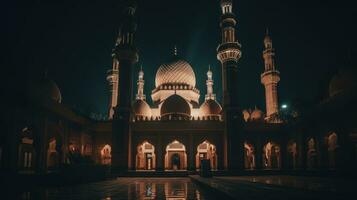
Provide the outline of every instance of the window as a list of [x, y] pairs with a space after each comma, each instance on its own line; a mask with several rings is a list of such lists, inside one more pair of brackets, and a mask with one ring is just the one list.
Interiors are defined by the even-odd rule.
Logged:
[[28, 153], [26, 151], [24, 154], [24, 168], [27, 168], [28, 157]]

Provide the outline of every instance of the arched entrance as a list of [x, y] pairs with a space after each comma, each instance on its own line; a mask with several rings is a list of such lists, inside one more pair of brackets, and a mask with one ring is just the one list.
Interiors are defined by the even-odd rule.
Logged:
[[290, 141], [288, 144], [287, 148], [288, 156], [288, 165], [289, 169], [296, 169], [297, 167], [297, 143], [294, 141]]
[[196, 161], [196, 169], [200, 169], [200, 164], [202, 159], [209, 159], [210, 161], [211, 170], [217, 170], [218, 166], [217, 161], [217, 156], [216, 149], [215, 145], [212, 144], [207, 141], [202, 142], [204, 143], [199, 144], [197, 148]]
[[111, 163], [111, 146], [107, 144], [102, 148], [102, 149], [100, 153], [101, 153], [101, 164], [106, 165], [110, 165]]
[[48, 169], [53, 169], [57, 167], [59, 163], [59, 158], [58, 153], [56, 149], [57, 142], [56, 139], [51, 139], [49, 143], [47, 155], [47, 165]]
[[255, 153], [254, 146], [252, 144], [245, 142], [244, 145], [244, 159], [245, 169], [251, 169], [249, 170], [255, 169]]
[[176, 140], [171, 143], [167, 145], [166, 149], [165, 160], [165, 170], [186, 170], [187, 168], [187, 158], [186, 149], [184, 145]]
[[317, 161], [317, 146], [314, 138], [310, 138], [307, 143], [307, 168], [310, 169], [315, 169], [317, 166]]
[[334, 131], [327, 136], [327, 141], [328, 159], [328, 165], [330, 169], [335, 169], [336, 167], [338, 144], [338, 137], [336, 133]]
[[263, 167], [266, 169], [280, 169], [281, 165], [280, 158], [280, 146], [273, 142], [268, 142], [263, 148]]
[[136, 163], [136, 170], [155, 170], [156, 166], [156, 162], [155, 147], [151, 144], [150, 143], [145, 141], [137, 146]]

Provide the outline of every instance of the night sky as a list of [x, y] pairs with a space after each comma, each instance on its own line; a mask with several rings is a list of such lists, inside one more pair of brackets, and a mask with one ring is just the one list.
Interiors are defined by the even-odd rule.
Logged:
[[[88, 109], [98, 113], [106, 113], [108, 105], [108, 86], [106, 80], [106, 71], [111, 69], [111, 52], [118, 32], [120, 11], [120, 0], [102, 1], [69, 1], [30, 0], [23, 2], [13, 1], [2, 7], [2, 46], [5, 57], [1, 62], [6, 87], [14, 97], [22, 92], [23, 84], [47, 70], [48, 76], [57, 83], [62, 93], [63, 103], [76, 108]], [[265, 111], [264, 89], [260, 82], [260, 75], [264, 68], [262, 57], [263, 41], [266, 27], [269, 27], [276, 53], [276, 66], [281, 73], [281, 81], [279, 85], [279, 95], [280, 103], [285, 102], [289, 103], [298, 99], [314, 102], [322, 91], [328, 78], [339, 67], [347, 65], [357, 66], [356, 62], [353, 58], [356, 52], [356, 8], [351, 1], [302, 0], [298, 1], [284, 0], [234, 0], [234, 11], [238, 19], [237, 36], [242, 46], [242, 57], [239, 63], [239, 85], [242, 107], [247, 108], [257, 106]], [[221, 92], [221, 67], [216, 58], [216, 48], [220, 40], [219, 18], [220, 9], [218, 0], [141, 0], [138, 5], [137, 14], [138, 27], [136, 39], [140, 60], [134, 71], [134, 86], [137, 78], [137, 73], [142, 63], [146, 79], [145, 92], [150, 102], [151, 91], [154, 87], [155, 72], [172, 54], [174, 45], [178, 47], [178, 54], [192, 65], [196, 74], [197, 86], [201, 93], [201, 103], [206, 91], [205, 81], [208, 64], [212, 66], [215, 83], [215, 91], [220, 100]]]

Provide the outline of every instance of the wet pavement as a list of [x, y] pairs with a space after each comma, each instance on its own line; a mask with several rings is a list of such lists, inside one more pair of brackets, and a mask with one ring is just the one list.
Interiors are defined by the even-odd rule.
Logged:
[[281, 199], [297, 200], [308, 199], [352, 199], [349, 197], [353, 196], [353, 200], [357, 195], [355, 185], [353, 180], [333, 179], [329, 178], [309, 177], [285, 176], [241, 176], [223, 177], [203, 178], [196, 175], [192, 175], [191, 178], [196, 182], [200, 184], [205, 185], [224, 193], [234, 199], [250, 199], [248, 200], [257, 199], [272, 199], [276, 200]]
[[300, 189], [307, 190], [315, 191], [330, 192], [342, 192], [345, 190], [347, 190], [349, 185], [354, 185], [354, 182], [349, 183], [349, 181], [344, 179], [336, 179], [316, 177], [308, 177], [286, 176], [242, 176], [238, 177], [219, 177], [219, 179], [229, 181], [239, 180], [242, 181], [248, 181], [254, 183], [258, 183], [277, 186], [284, 187]]
[[43, 188], [45, 187], [34, 187], [28, 191], [16, 192], [11, 195], [13, 195], [11, 199], [32, 200], [75, 200], [79, 199], [92, 200], [107, 200], [136, 199], [142, 200], [155, 199], [162, 200], [160, 199], [173, 200], [184, 200], [188, 199], [197, 200], [207, 200], [218, 199], [218, 197], [213, 193], [203, 189], [195, 184], [188, 178], [117, 178], [119, 179], [98, 182], [78, 185], [71, 186], [53, 187]]
[[[279, 176], [241, 176], [223, 177], [203, 178], [197, 175], [193, 175], [188, 178], [125, 178], [123, 177], [115, 179], [90, 183], [74, 185], [44, 187], [27, 184], [22, 189], [18, 188], [14, 191], [8, 190], [4, 195], [0, 195], [0, 199], [40, 200], [119, 200], [123, 199], [136, 200], [162, 199], [169, 200], [211, 200], [215, 199], [224, 200], [228, 199], [251, 200], [277, 200], [325, 199], [352, 199], [348, 196], [357, 196], [355, 191], [353, 182], [335, 179], [311, 177]], [[17, 188], [10, 185], [9, 188]]]

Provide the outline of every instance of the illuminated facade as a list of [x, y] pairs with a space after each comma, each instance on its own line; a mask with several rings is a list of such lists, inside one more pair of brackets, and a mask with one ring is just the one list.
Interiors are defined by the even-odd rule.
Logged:
[[[133, 68], [140, 58], [135, 45], [136, 24], [134, 18], [136, 7], [136, 1], [127, 1], [122, 14], [123, 20], [112, 55], [113, 65], [107, 76], [110, 88], [109, 120], [97, 121], [81, 116], [61, 103], [62, 96], [59, 89], [54, 82], [46, 78], [35, 83], [29, 91], [29, 104], [22, 109], [22, 114], [16, 116], [16, 127], [9, 129], [0, 141], [0, 164], [2, 168], [43, 173], [58, 170], [61, 164], [74, 164], [89, 160], [102, 165], [110, 165], [113, 172], [125, 172], [129, 171], [152, 172], [159, 171], [182, 172], [200, 170], [201, 159], [208, 159], [213, 171], [246, 171], [253, 172], [259, 170], [307, 170], [326, 169], [330, 170], [345, 169], [346, 162], [356, 163], [357, 157], [357, 130], [355, 117], [342, 122], [336, 113], [343, 113], [356, 111], [355, 101], [357, 96], [351, 92], [356, 81], [350, 72], [342, 72], [331, 79], [329, 95], [304, 116], [294, 114], [292, 119], [286, 119], [279, 110], [277, 86], [280, 79], [280, 74], [275, 65], [272, 41], [269, 35], [265, 36], [263, 57], [265, 65], [261, 80], [265, 88], [266, 114], [257, 108], [251, 109], [241, 109], [238, 98], [241, 94], [237, 89], [237, 75], [240, 71], [241, 46], [236, 36], [236, 17], [233, 12], [233, 0], [220, 0], [221, 13], [220, 24], [222, 36], [217, 52], [217, 59], [221, 62], [222, 76], [222, 102], [217, 102], [211, 68], [207, 70], [206, 89], [203, 102], [200, 101], [201, 92], [196, 86], [197, 81], [194, 68], [189, 62], [180, 57], [176, 48], [169, 61], [159, 66], [155, 78], [155, 85], [150, 95], [144, 93], [145, 76], [143, 68], [139, 71], [136, 84], [137, 90], [135, 97], [130, 96], [133, 86]], [[150, 96], [152, 100], [152, 106], [146, 101]]]

